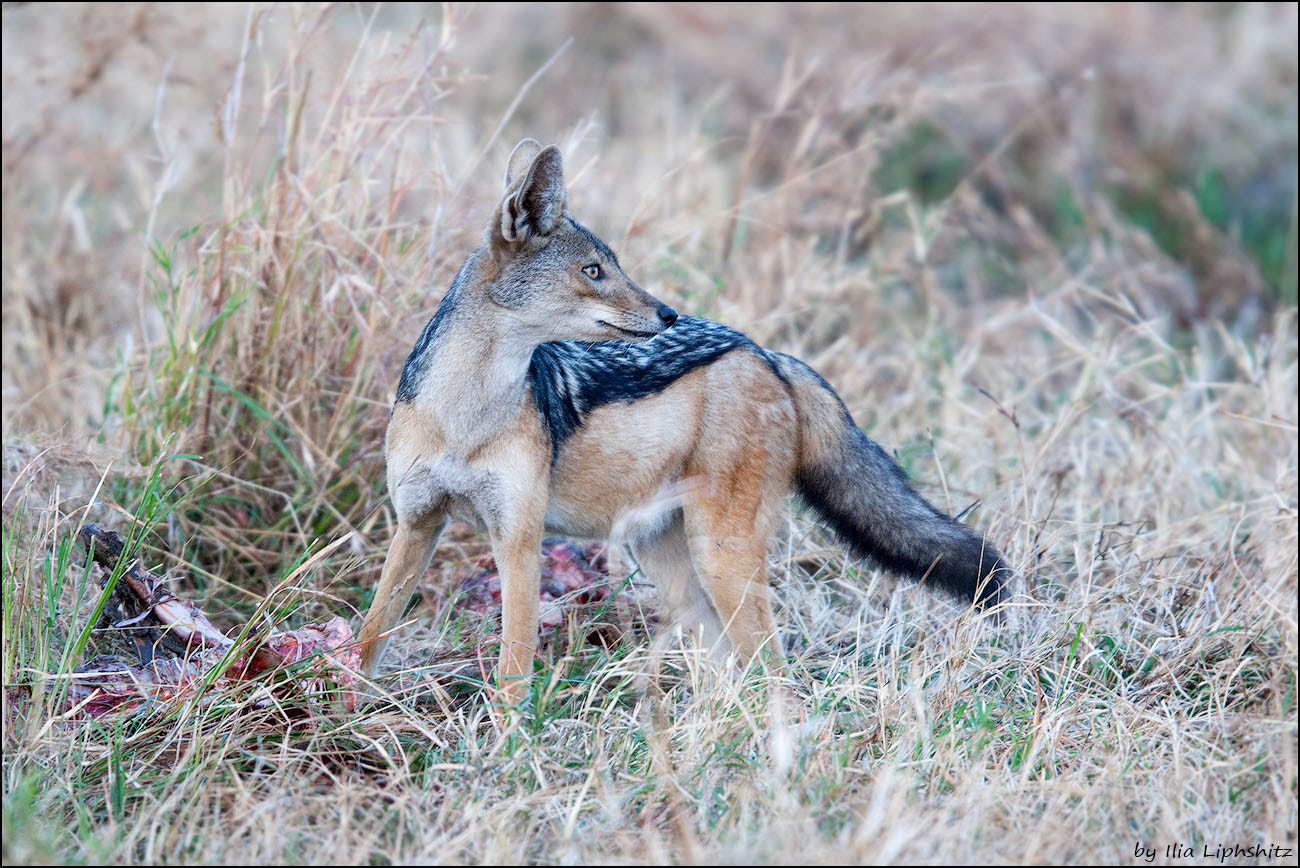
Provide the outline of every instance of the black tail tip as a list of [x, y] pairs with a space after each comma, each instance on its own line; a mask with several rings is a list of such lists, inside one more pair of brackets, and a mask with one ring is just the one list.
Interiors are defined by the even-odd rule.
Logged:
[[937, 558], [923, 578], [923, 582], [931, 582], [981, 611], [994, 610], [1009, 597], [1009, 585], [1014, 576], [1014, 572], [999, 551], [974, 532], [966, 531], [960, 541], [948, 548], [944, 555]]
[[[992, 565], [987, 569], [981, 568], [978, 573], [980, 577], [976, 582], [972, 594], [974, 606], [981, 611], [989, 611], [994, 609], [1009, 597], [1009, 585], [1015, 574], [1000, 554], [995, 554]], [[987, 555], [983, 560], [987, 562]]]

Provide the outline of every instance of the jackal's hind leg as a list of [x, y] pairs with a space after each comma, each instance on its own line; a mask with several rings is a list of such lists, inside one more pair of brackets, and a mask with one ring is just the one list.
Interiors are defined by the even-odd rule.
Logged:
[[734, 353], [709, 368], [713, 381], [708, 411], [701, 422], [696, 447], [683, 470], [684, 477], [698, 480], [683, 506], [684, 524], [696, 574], [742, 664], [748, 662], [775, 638], [776, 631], [770, 603], [767, 576], [766, 544], [798, 463], [799, 423], [787, 387], [755, 356]]
[[[776, 629], [770, 606], [764, 535], [735, 536], [715, 533], [692, 533], [688, 539], [700, 581], [741, 663], [747, 663], [775, 638]], [[688, 527], [695, 523], [688, 518]]]
[[752, 453], [725, 465], [731, 472], [710, 477], [708, 488], [684, 505], [685, 529], [696, 573], [741, 663], [746, 664], [775, 638], [776, 629], [770, 606], [765, 543], [773, 526], [781, 482], [764, 450], [756, 449]]
[[723, 656], [731, 650], [723, 635], [722, 626], [694, 568], [682, 516], [679, 512], [666, 528], [655, 536], [633, 542], [632, 548], [638, 564], [657, 589], [669, 619], [703, 647], [710, 648], [716, 646]]

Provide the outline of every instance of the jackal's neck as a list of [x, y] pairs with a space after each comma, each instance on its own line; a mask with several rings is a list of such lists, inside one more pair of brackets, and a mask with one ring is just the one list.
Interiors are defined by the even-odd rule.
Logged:
[[398, 401], [409, 400], [436, 420], [454, 449], [472, 449], [506, 426], [518, 414], [526, 393], [526, 377], [533, 352], [542, 341], [530, 328], [510, 311], [494, 303], [489, 297], [491, 266], [481, 260], [489, 254], [480, 249], [463, 267], [408, 361], [398, 393]]

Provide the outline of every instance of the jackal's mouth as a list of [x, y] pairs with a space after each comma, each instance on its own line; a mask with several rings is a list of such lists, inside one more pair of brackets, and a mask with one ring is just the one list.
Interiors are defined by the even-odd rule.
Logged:
[[661, 332], [651, 332], [634, 330], [620, 327], [603, 320], [597, 320], [598, 323], [628, 336], [639, 338], [651, 338], [657, 336]]

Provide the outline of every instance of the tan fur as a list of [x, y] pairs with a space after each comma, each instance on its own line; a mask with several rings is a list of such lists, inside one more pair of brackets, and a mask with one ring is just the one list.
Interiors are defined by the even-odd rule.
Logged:
[[526, 690], [537, 626], [540, 544], [549, 500], [550, 447], [534, 409], [526, 398], [524, 379], [532, 350], [543, 341], [568, 338], [603, 339], [654, 335], [676, 314], [629, 280], [603, 247], [567, 221], [567, 196], [559, 150], [524, 139], [510, 155], [502, 199], [486, 225], [485, 246], [470, 257], [457, 280], [459, 312], [426, 359], [421, 357], [420, 388], [394, 405], [385, 445], [389, 489], [399, 523], [373, 602], [360, 631], [364, 671], [373, 674], [416, 581], [426, 568], [439, 532], [449, 519], [469, 520], [489, 533], [503, 581], [501, 692], [506, 702], [517, 702]]
[[[467, 520], [487, 530], [498, 562], [503, 588], [503, 645], [501, 670], [503, 697], [517, 703], [527, 683], [523, 677], [529, 671], [537, 621], [541, 535], [546, 506], [549, 451], [534, 412], [521, 408], [498, 430], [459, 456], [434, 420], [411, 405], [399, 404], [393, 410], [386, 445], [391, 491], [400, 521], [374, 599], [358, 637], [363, 649], [363, 669], [372, 676], [387, 644], [388, 634], [396, 624], [412, 592], [414, 582], [427, 568], [437, 538], [448, 519]], [[483, 480], [496, 480], [502, 490], [500, 510], [494, 515], [473, 502], [471, 488]], [[446, 479], [455, 477], [463, 465], [472, 476], [465, 491]], [[427, 494], [440, 467], [451, 465], [435, 497]]]
[[524, 694], [536, 629], [541, 537], [545, 529], [585, 537], [605, 537], [626, 512], [657, 500], [666, 483], [684, 479], [681, 516], [648, 541], [632, 541], [637, 558], [661, 588], [669, 616], [723, 656], [732, 649], [745, 661], [757, 653], [776, 631], [768, 600], [765, 546], [782, 496], [789, 490], [797, 455], [796, 416], [791, 397], [769, 369], [757, 358], [737, 352], [683, 376], [660, 393], [629, 404], [598, 407], [566, 444], [552, 473], [548, 473], [549, 449], [532, 406], [524, 405], [501, 430], [470, 453], [473, 466], [519, 482], [517, 509], [506, 526], [494, 527], [485, 517], [466, 514], [464, 503], [415, 509], [428, 469], [446, 460], [447, 448], [439, 424], [412, 404], [397, 404], [391, 417], [386, 446], [392, 497], [408, 520], [399, 525], [374, 601], [360, 633], [365, 669], [372, 675], [386, 645], [386, 635], [397, 622], [448, 516], [486, 525], [503, 577], [502, 699], [516, 703]]
[[[833, 477], [844, 460], [858, 462], [851, 500], [861, 501], [904, 566], [930, 560], [928, 542], [938, 539], [937, 558], [954, 551], [948, 541], [979, 539], [930, 507], [901, 481], [901, 471], [854, 427], [834, 393], [809, 369], [794, 360], [757, 351], [724, 351], [633, 399], [596, 402], [554, 454], [528, 375], [529, 362], [542, 342], [560, 340], [646, 339], [672, 325], [677, 315], [626, 277], [606, 246], [567, 216], [568, 197], [558, 150], [525, 139], [511, 154], [501, 200], [487, 222], [484, 246], [469, 257], [404, 369], [385, 444], [389, 489], [399, 525], [360, 636], [365, 673], [374, 675], [387, 642], [447, 520], [464, 520], [488, 532], [503, 582], [503, 615], [499, 697], [511, 705], [526, 696], [537, 628], [541, 538], [545, 529], [578, 537], [607, 537], [618, 528], [650, 578], [658, 584], [671, 617], [697, 639], [745, 662], [761, 651], [776, 633], [768, 593], [766, 546], [782, 497], [811, 469]], [[843, 490], [832, 485], [826, 503], [854, 535], [858, 513], [844, 519]]]

